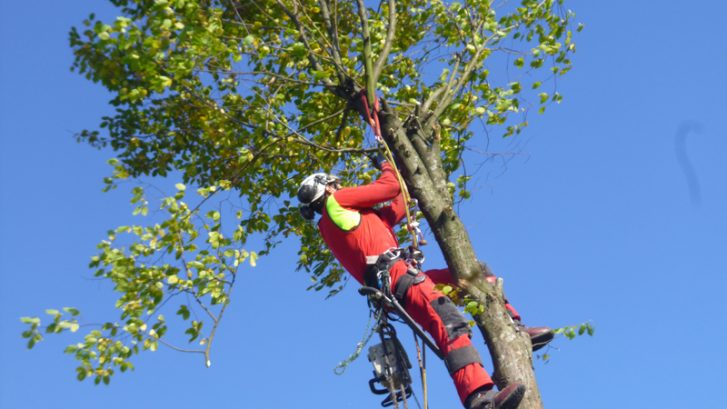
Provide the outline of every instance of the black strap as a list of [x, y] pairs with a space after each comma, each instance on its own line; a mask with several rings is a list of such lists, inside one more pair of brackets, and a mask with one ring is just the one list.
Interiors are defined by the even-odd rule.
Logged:
[[406, 274], [403, 275], [398, 279], [394, 293], [395, 298], [403, 305], [405, 304], [405, 297], [408, 290], [413, 285], [421, 283], [425, 280], [425, 276], [415, 269], [409, 268]]
[[390, 249], [385, 252], [377, 256], [367, 256], [367, 264], [364, 273], [364, 282], [366, 286], [375, 288], [384, 291], [385, 283], [381, 282], [383, 272], [388, 272], [391, 266], [401, 257], [399, 249]]
[[378, 278], [378, 272], [374, 264], [371, 264], [366, 266], [364, 273], [364, 282], [366, 286], [375, 288], [381, 290]]
[[450, 374], [451, 375], [460, 369], [470, 364], [475, 363], [482, 365], [479, 353], [477, 351], [472, 345], [469, 345], [450, 351], [445, 358], [445, 364]]

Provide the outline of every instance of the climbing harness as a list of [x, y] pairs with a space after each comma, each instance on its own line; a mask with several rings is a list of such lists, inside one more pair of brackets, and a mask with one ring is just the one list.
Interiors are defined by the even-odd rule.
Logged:
[[[370, 307], [379, 318], [376, 328], [382, 342], [369, 348], [368, 358], [374, 367], [374, 377], [368, 383], [373, 394], [389, 394], [381, 403], [384, 407], [394, 405], [398, 407], [399, 400], [406, 404], [406, 400], [411, 394], [411, 377], [408, 370], [411, 366], [408, 356], [397, 338], [395, 330], [388, 320], [396, 320], [392, 313], [411, 328], [415, 335], [415, 341], [417, 337], [441, 359], [445, 358], [435, 343], [415, 322], [402, 305], [406, 291], [413, 285], [422, 282], [425, 278], [419, 269], [424, 258], [419, 250], [411, 247], [407, 249], [392, 248], [377, 256], [371, 256], [367, 261], [368, 266], [365, 276], [365, 286], [359, 289], [359, 293], [368, 297]], [[389, 269], [397, 262], [403, 260], [409, 267], [407, 273], [399, 278], [392, 292]], [[425, 362], [418, 352], [418, 358], [424, 391], [425, 409], [427, 400]], [[419, 352], [419, 345], [417, 341], [417, 351]], [[378, 383], [382, 388], [377, 388]]]

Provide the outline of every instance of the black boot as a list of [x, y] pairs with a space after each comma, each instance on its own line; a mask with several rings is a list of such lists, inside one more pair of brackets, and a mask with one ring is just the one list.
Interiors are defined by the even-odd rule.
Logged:
[[530, 338], [532, 347], [532, 351], [534, 352], [542, 348], [546, 345], [553, 340], [555, 334], [550, 327], [528, 327], [523, 324], [520, 320], [513, 320], [519, 331], [523, 331], [527, 333]]
[[530, 338], [532, 346], [532, 351], [534, 352], [542, 348], [554, 339], [554, 335], [553, 331], [547, 327], [523, 327], [528, 334]]
[[516, 409], [524, 396], [525, 390], [525, 386], [518, 383], [513, 383], [508, 385], [497, 393], [492, 389], [473, 392], [467, 399], [465, 403], [466, 409]]

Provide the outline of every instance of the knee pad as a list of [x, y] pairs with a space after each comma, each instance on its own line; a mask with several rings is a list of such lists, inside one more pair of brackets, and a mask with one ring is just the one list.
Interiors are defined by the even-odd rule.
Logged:
[[468, 322], [462, 314], [448, 297], [443, 296], [436, 299], [431, 302], [432, 307], [439, 316], [445, 327], [447, 329], [448, 339], [453, 340], [465, 334], [471, 337], [471, 330]]

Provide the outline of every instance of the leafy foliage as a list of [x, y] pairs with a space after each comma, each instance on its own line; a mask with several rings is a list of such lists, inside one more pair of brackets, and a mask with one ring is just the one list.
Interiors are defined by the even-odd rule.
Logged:
[[595, 332], [595, 329], [590, 322], [586, 322], [579, 325], [562, 327], [553, 331], [557, 334], [561, 334], [570, 340], [572, 340], [579, 336], [586, 334], [590, 336], [593, 336]]
[[[527, 113], [535, 106], [543, 113], [546, 105], [563, 98], [543, 85], [568, 72], [575, 47], [569, 25], [574, 13], [563, 9], [563, 0], [504, 2], [496, 11], [492, 1], [392, 0], [360, 10], [354, 2], [329, 0], [111, 0], [121, 15], [108, 23], [91, 15], [69, 34], [75, 57], [73, 69], [111, 92], [115, 113], [102, 119], [97, 129], [80, 131], [78, 141], [115, 151], [114, 173], [104, 180], [109, 190], [120, 180], [181, 175], [178, 193], [161, 201], [166, 218], [161, 224], [120, 227], [111, 231], [90, 264], [98, 276], [111, 281], [121, 295], [116, 305], [121, 314], [119, 322], [109, 322], [66, 351], [80, 359], [79, 380], [92, 375], [106, 383], [114, 368], [129, 369], [128, 359], [142, 349], [155, 350], [169, 328], [165, 317], [148, 318], [172, 298], [189, 297], [207, 314], [192, 321], [189, 305], [181, 303], [176, 315], [185, 321], [190, 342], [205, 341], [207, 358], [215, 329], [227, 305], [239, 266], [248, 259], [253, 265], [256, 255], [242, 250], [252, 235], [264, 238], [263, 256], [291, 234], [301, 239], [297, 266], [312, 276], [311, 289], [337, 293], [345, 276], [317, 235], [314, 226], [303, 221], [291, 199], [302, 177], [314, 170], [337, 171], [346, 185], [369, 182], [373, 172], [364, 155], [369, 142], [355, 96], [365, 83], [364, 36], [368, 35], [374, 68], [371, 75], [380, 94], [407, 123], [436, 125], [439, 150], [435, 159], [448, 177], [458, 177], [450, 186], [450, 195], [468, 199], [467, 177], [458, 175], [467, 142], [473, 137], [472, 122], [479, 119], [490, 126], [503, 126], [505, 137], [519, 133], [527, 123]], [[225, 225], [220, 211], [205, 213], [183, 202], [186, 186], [201, 186], [202, 203], [220, 190], [233, 189], [246, 209]], [[53, 314], [54, 322], [44, 328], [50, 332], [78, 329], [74, 320]], [[133, 191], [134, 214], [148, 215], [148, 204], [140, 187]], [[27, 318], [29, 346], [40, 340], [40, 320]], [[361, 15], [367, 23], [367, 32], [362, 28]], [[482, 306], [467, 303], [474, 312]]]
[[[242, 215], [239, 211], [233, 216], [223, 216], [223, 212], [214, 209], [203, 212], [205, 201], [219, 192], [229, 191], [231, 184], [226, 180], [217, 184], [197, 190], [196, 196], [198, 203], [193, 206], [184, 201], [188, 189], [182, 183], [176, 185], [176, 194], [161, 199], [160, 210], [163, 215], [161, 222], [147, 225], [121, 226], [108, 232], [107, 238], [98, 244], [99, 253], [91, 258], [90, 267], [96, 270], [94, 275], [112, 283], [119, 296], [115, 305], [120, 314], [118, 319], [97, 326], [85, 335], [82, 342], [70, 345], [64, 351], [79, 360], [77, 371], [79, 380], [94, 376], [96, 382], [108, 383], [115, 370], [125, 371], [134, 367], [129, 359], [143, 350], [156, 351], [160, 343], [181, 351], [203, 354], [209, 366], [211, 347], [215, 332], [226, 308], [240, 268], [247, 263], [254, 268], [258, 254], [241, 249], [246, 233], [240, 224], [231, 232], [223, 231], [223, 219], [229, 217], [238, 222]], [[20, 320], [30, 327], [22, 334], [31, 349], [42, 338], [41, 332], [49, 333], [74, 332], [79, 330], [80, 311], [66, 306], [63, 311], [47, 310], [53, 321], [43, 327], [39, 317], [25, 317]], [[173, 312], [186, 327], [187, 342], [197, 344], [198, 349], [182, 349], [168, 341], [168, 320], [161, 310]], [[131, 201], [135, 204], [135, 213], [146, 215], [148, 206], [143, 189], [136, 187]]]
[[[593, 336], [595, 332], [595, 328], [590, 322], [586, 322], [578, 325], [566, 326], [555, 329], [554, 332], [557, 335], [561, 335], [565, 336], [568, 340], [572, 340], [577, 337], [586, 335]], [[537, 357], [548, 363], [551, 357], [547, 351], [538, 355]]]
[[[301, 177], [315, 168], [341, 171], [345, 183], [361, 183], [368, 166], [362, 159], [363, 124], [351, 108], [351, 101], [339, 97], [347, 81], [363, 85], [362, 34], [354, 2], [305, 0], [223, 1], [158, 0], [154, 1], [115, 1], [124, 15], [107, 24], [90, 15], [81, 29], [74, 28], [69, 37], [76, 56], [74, 68], [90, 79], [104, 85], [114, 96], [115, 115], [103, 118], [99, 130], [82, 132], [78, 138], [95, 146], [110, 146], [119, 155], [121, 176], [167, 175], [172, 171], [181, 171], [184, 183], [204, 185], [223, 179], [230, 180], [250, 206], [243, 223], [248, 231], [267, 233], [269, 247], [292, 233], [303, 237], [300, 267], [313, 274], [322, 289], [339, 282], [340, 270], [323, 271], [331, 260], [322, 254], [310, 227], [300, 220], [286, 199], [271, 205], [270, 198], [285, 198], [294, 192]], [[568, 25], [573, 13], [561, 10], [562, 0], [524, 1], [518, 6], [504, 6], [500, 16], [489, 1], [446, 2], [439, 0], [406, 0], [395, 2], [396, 28], [389, 38], [389, 3], [367, 10], [373, 58], [379, 58], [388, 44], [391, 51], [382, 67], [377, 86], [384, 98], [397, 104], [400, 117], [432, 117], [442, 123], [441, 159], [448, 175], [458, 170], [466, 142], [473, 136], [469, 125], [479, 117], [491, 125], [507, 124], [510, 114], [523, 115], [523, 119], [508, 125], [504, 135], [516, 134], [525, 124], [527, 89], [537, 89], [537, 106], [560, 101], [560, 94], [544, 92], [535, 72], [550, 66], [549, 78], [570, 70], [569, 54], [576, 49]], [[486, 60], [497, 62], [498, 55], [522, 72], [523, 81], [493, 78]]]

